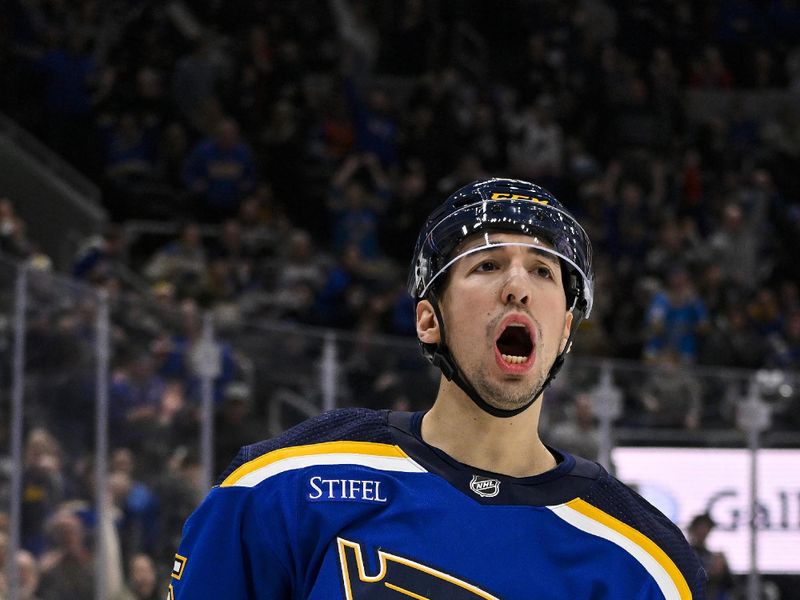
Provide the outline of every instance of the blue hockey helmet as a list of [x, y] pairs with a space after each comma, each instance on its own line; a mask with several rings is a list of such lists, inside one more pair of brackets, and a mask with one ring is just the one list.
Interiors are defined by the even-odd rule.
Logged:
[[546, 240], [553, 247], [541, 249], [558, 257], [562, 265], [568, 305], [583, 318], [588, 317], [592, 309], [594, 284], [591, 243], [586, 233], [577, 221], [550, 192], [535, 184], [515, 179], [492, 178], [471, 183], [452, 194], [429, 216], [418, 237], [408, 282], [408, 292], [418, 301], [427, 297], [449, 268], [461, 255], [453, 257], [453, 252], [466, 238], [490, 231], [521, 233]]

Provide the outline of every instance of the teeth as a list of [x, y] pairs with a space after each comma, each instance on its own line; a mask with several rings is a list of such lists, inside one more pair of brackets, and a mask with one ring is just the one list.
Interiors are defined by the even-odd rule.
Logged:
[[502, 354], [501, 355], [504, 361], [511, 364], [520, 364], [524, 363], [528, 358], [524, 356], [516, 356], [512, 355]]

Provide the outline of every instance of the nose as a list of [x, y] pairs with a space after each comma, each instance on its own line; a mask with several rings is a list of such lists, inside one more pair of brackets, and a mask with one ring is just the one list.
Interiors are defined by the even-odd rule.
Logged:
[[505, 304], [510, 304], [514, 303], [526, 306], [529, 304], [531, 292], [530, 287], [529, 277], [525, 268], [521, 266], [514, 266], [509, 270], [507, 279], [505, 280], [502, 291], [502, 299]]

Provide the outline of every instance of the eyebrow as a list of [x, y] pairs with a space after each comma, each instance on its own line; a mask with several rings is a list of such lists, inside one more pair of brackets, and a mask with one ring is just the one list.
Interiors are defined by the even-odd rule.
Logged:
[[[532, 246], [527, 246], [523, 244], [519, 244], [519, 246], [525, 247], [530, 254], [534, 254], [543, 259], [554, 266], [560, 267], [560, 263], [558, 257], [554, 255], [546, 249]], [[487, 253], [496, 251], [510, 246], [498, 244], [491, 245], [478, 249], [473, 250], [470, 255], [474, 257], [479, 257]], [[468, 248], [462, 251], [464, 252], [468, 252], [472, 249]], [[509, 243], [513, 245], [515, 243]]]
[[[522, 246], [527, 249], [529, 254], [535, 255], [547, 265], [550, 269], [561, 271], [561, 262], [558, 257], [552, 254], [545, 249], [532, 246]], [[466, 258], [479, 259], [491, 253], [507, 247], [508, 245], [502, 245], [500, 243], [483, 248], [472, 250], [472, 252], [468, 249], [463, 252], [470, 253], [466, 256], [461, 259]], [[510, 245], [516, 245], [512, 242]]]

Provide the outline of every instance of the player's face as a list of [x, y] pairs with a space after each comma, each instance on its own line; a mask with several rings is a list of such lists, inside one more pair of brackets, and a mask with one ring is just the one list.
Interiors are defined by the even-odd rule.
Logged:
[[[556, 357], [566, 344], [573, 316], [567, 309], [559, 261], [555, 256], [529, 246], [509, 245], [484, 249], [459, 259], [451, 268], [442, 301], [448, 346], [461, 369], [484, 400], [495, 407], [510, 410], [526, 404], [532, 394], [544, 381]], [[512, 243], [546, 245], [524, 234], [497, 233], [490, 236], [491, 243]], [[485, 244], [482, 238], [461, 247], [460, 252]]]

